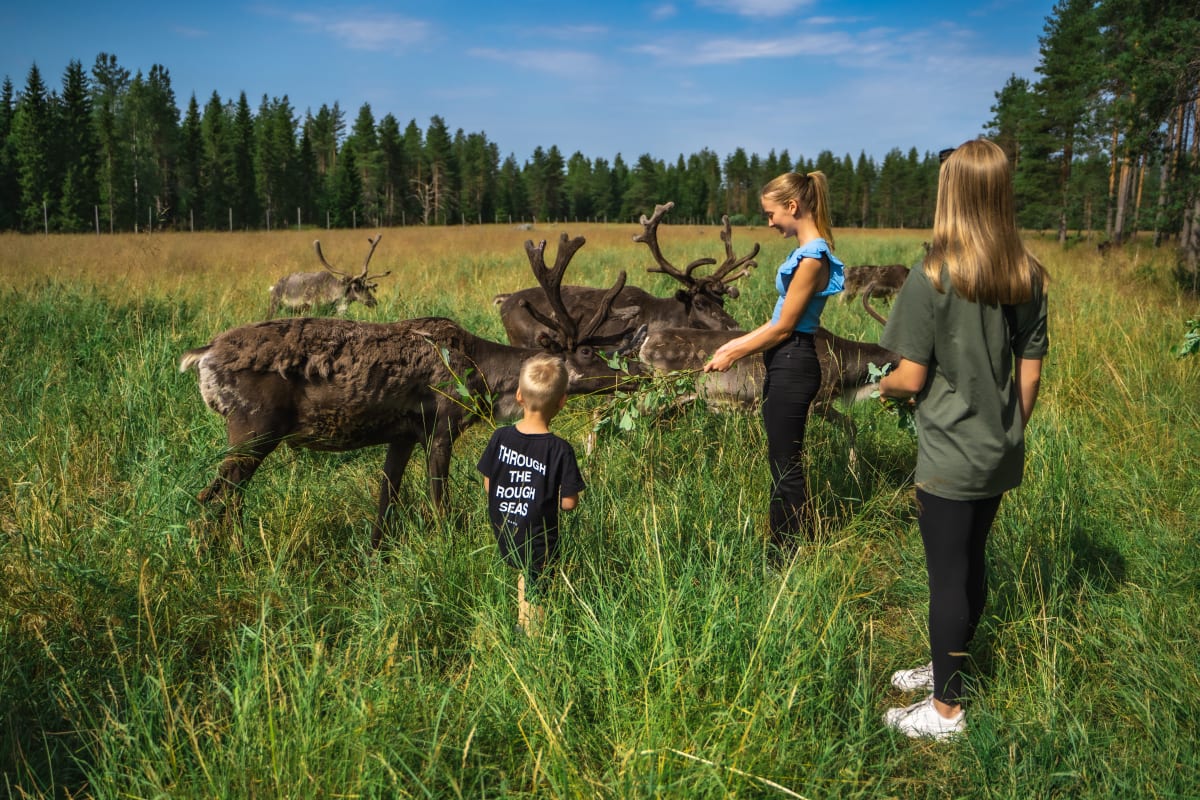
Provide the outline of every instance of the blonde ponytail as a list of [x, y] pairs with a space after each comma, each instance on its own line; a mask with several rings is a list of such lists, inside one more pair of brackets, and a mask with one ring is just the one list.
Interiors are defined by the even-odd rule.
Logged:
[[805, 174], [793, 172], [785, 173], [775, 178], [763, 187], [761, 196], [776, 202], [785, 203], [790, 200], [796, 201], [800, 210], [810, 212], [820, 235], [829, 244], [830, 250], [834, 249], [827, 178], [822, 171], [815, 171]]

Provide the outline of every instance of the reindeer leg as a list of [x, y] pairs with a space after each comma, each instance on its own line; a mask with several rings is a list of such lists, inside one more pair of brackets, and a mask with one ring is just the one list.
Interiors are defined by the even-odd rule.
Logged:
[[243, 437], [232, 427], [229, 434], [231, 450], [219, 467], [217, 477], [198, 496], [199, 502], [206, 505], [215, 504], [221, 506], [223, 515], [227, 524], [240, 522], [241, 512], [242, 487], [248, 482], [262, 462], [279, 445], [279, 439], [272, 437]]
[[832, 401], [820, 405], [817, 411], [827, 422], [839, 426], [845, 434], [848, 442], [848, 463], [852, 472], [856, 470], [857, 461], [856, 446], [856, 439], [857, 431], [856, 426], [850, 417], [834, 408]]
[[380, 486], [377, 516], [372, 532], [371, 549], [378, 550], [381, 545], [383, 532], [387, 522], [388, 513], [397, 496], [404, 471], [416, 442], [410, 440], [390, 443], [384, 463], [384, 473]]
[[432, 503], [439, 514], [444, 515], [449, 511], [449, 477], [452, 446], [452, 435], [449, 429], [436, 431], [427, 443], [427, 466], [430, 484], [430, 492]]

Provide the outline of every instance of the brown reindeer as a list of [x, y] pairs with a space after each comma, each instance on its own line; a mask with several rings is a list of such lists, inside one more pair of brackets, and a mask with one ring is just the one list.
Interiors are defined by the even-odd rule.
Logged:
[[356, 276], [338, 271], [329, 264], [323, 255], [319, 239], [314, 241], [314, 249], [325, 271], [296, 273], [282, 277], [269, 289], [270, 299], [268, 318], [273, 318], [280, 308], [301, 312], [313, 309], [335, 308], [338, 314], [345, 314], [349, 304], [355, 301], [361, 302], [369, 308], [376, 305], [374, 291], [378, 286], [373, 280], [389, 275], [390, 271], [372, 276], [368, 276], [369, 262], [381, 238], [381, 233], [369, 241], [371, 247], [364, 261], [362, 272]]
[[[520, 365], [526, 358], [544, 350], [513, 347], [479, 338], [447, 318], [429, 318], [382, 323], [299, 317], [243, 325], [223, 332], [205, 346], [184, 353], [179, 369], [198, 368], [200, 391], [208, 406], [226, 419], [229, 451], [211, 484], [198, 495], [201, 502], [221, 505], [230, 519], [240, 516], [240, 491], [266, 457], [281, 443], [314, 450], [345, 451], [378, 444], [388, 445], [372, 537], [373, 548], [380, 545], [389, 510], [414, 447], [420, 444], [426, 448], [431, 500], [441, 512], [448, 508], [448, 478], [452, 444], [461, 432], [483, 414], [506, 420], [519, 413], [515, 398]], [[608, 307], [602, 302], [585, 322], [567, 314], [557, 317], [557, 329], [540, 340], [544, 346], [562, 353], [567, 367], [569, 394], [612, 390], [622, 375], [588, 344], [605, 319]], [[571, 257], [584, 243], [582, 236], [570, 241], [563, 233], [554, 269], [545, 268], [545, 244], [525, 244], [535, 276], [550, 295]], [[624, 279], [624, 273], [610, 294], [615, 295]]]
[[[733, 251], [729, 218], [724, 216], [720, 237], [725, 247], [725, 260], [709, 275], [696, 274], [699, 268], [716, 264], [715, 258], [699, 258], [680, 270], [665, 259], [658, 243], [657, 230], [663, 218], [673, 207], [673, 203], [657, 205], [652, 217], [641, 216], [642, 233], [635, 235], [633, 241], [646, 243], [658, 266], [648, 268], [647, 272], [667, 274], [683, 285], [673, 296], [666, 298], [655, 296], [637, 287], [627, 286], [620, 290], [613, 301], [610, 315], [597, 334], [597, 342], [612, 343], [626, 340], [635, 330], [644, 325], [649, 329], [679, 327], [719, 330], [737, 329], [738, 324], [724, 309], [725, 297], [738, 297], [738, 288], [729, 285], [757, 265], [754, 259], [760, 249], [757, 242], [748, 255], [738, 257]], [[549, 329], [543, 317], [550, 311], [543, 292], [538, 289], [527, 289], [515, 293], [497, 295], [496, 300], [510, 343], [519, 346], [536, 346], [537, 337]], [[570, 314], [578, 314], [580, 309], [595, 308], [605, 294], [605, 289], [569, 285], [561, 287], [561, 297]]]
[[844, 289], [841, 300], [847, 303], [856, 297], [869, 285], [873, 285], [875, 297], [886, 298], [895, 295], [903, 285], [909, 274], [909, 268], [901, 264], [889, 265], [865, 265], [846, 267], [844, 273]]

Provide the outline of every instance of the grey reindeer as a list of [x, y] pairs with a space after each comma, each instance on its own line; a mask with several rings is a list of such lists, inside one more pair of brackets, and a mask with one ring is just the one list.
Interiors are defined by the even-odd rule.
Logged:
[[270, 300], [268, 319], [273, 318], [281, 308], [300, 312], [334, 308], [338, 314], [345, 314], [350, 303], [357, 301], [369, 308], [376, 306], [374, 291], [377, 287], [375, 280], [389, 275], [390, 271], [371, 276], [368, 272], [371, 258], [382, 236], [379, 234], [367, 240], [371, 246], [364, 261], [361, 273], [353, 276], [335, 269], [325, 259], [318, 239], [313, 244], [315, 252], [325, 271], [292, 273], [279, 279], [269, 288]]

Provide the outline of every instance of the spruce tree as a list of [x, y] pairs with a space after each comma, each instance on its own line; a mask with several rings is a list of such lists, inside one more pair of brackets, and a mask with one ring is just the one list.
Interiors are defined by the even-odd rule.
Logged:
[[58, 193], [54, 173], [54, 157], [53, 140], [46, 134], [54, 129], [54, 106], [35, 62], [28, 73], [25, 87], [16, 104], [12, 134], [19, 192], [18, 215], [20, 225], [24, 231], [43, 231], [45, 213], [55, 214], [57, 209], [50, 207]]
[[89, 81], [80, 61], [72, 60], [65, 71], [58, 120], [60, 150], [59, 157], [63, 172], [56, 227], [64, 231], [79, 231], [92, 229], [99, 197], [96, 161], [99, 146], [93, 126]]

